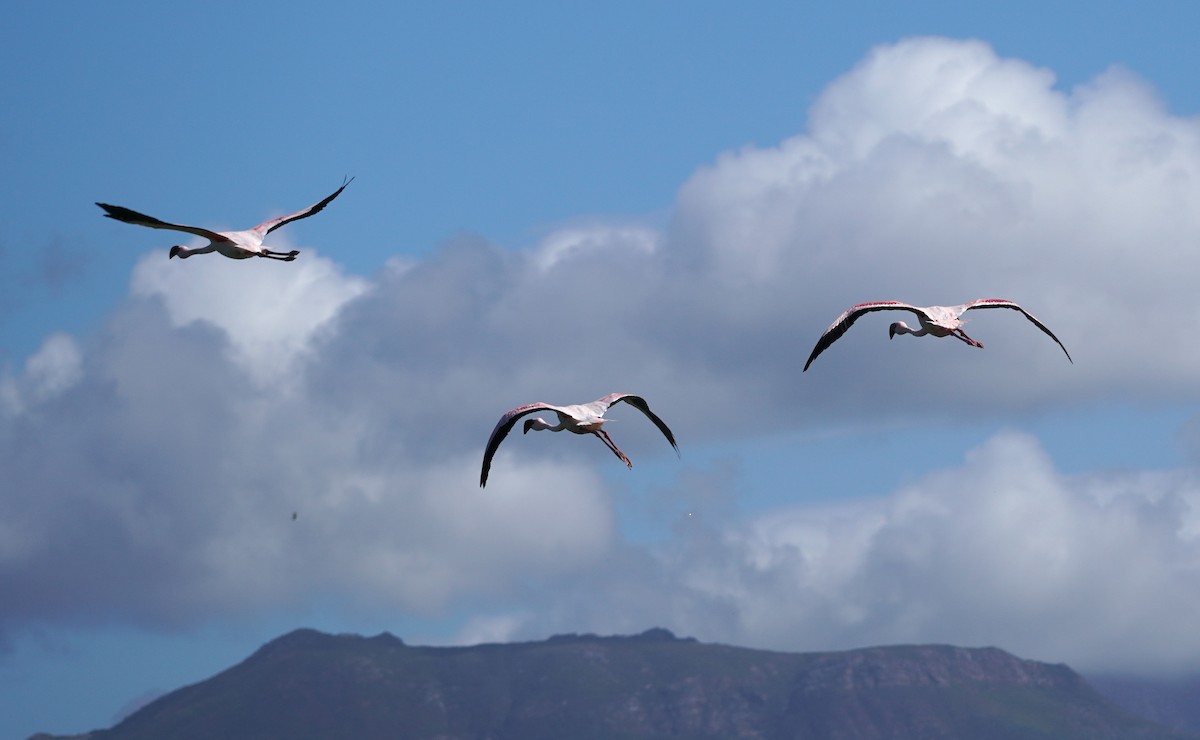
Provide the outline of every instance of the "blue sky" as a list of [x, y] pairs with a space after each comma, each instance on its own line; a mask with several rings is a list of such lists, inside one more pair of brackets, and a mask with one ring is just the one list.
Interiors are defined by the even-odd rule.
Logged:
[[[1086, 670], [1196, 671], [1200, 509], [1198, 396], [1194, 290], [1200, 173], [1197, 11], [1190, 3], [1010, 3], [1001, 8], [952, 3], [605, 4], [602, 10], [551, 3], [347, 6], [219, 3], [189, 8], [117, 2], [99, 5], [20, 3], [0, 30], [3, 153], [5, 210], [0, 256], [0, 736], [104, 728], [145, 697], [211, 676], [292, 627], [398, 635], [417, 644], [540, 638], [559, 631], [633, 632], [657, 625], [707, 640], [793, 651], [904, 641], [992, 645]], [[531, 401], [577, 404], [617, 390], [643, 394], [680, 438], [681, 459], [633, 409], [617, 407], [610, 431], [635, 464], [628, 472], [593, 440], [537, 433], [505, 441], [485, 492], [475, 486], [485, 436], [505, 409]], [[952, 304], [987, 295], [1015, 299], [1053, 328], [1076, 362], [1018, 316], [977, 316], [968, 330], [988, 347], [884, 335], [890, 317], [866, 317], [803, 374], [798, 372], [822, 329], [849, 304], [874, 298]], [[322, 199], [350, 174], [357, 179], [322, 213], [272, 234], [273, 245], [303, 250], [295, 263], [166, 260], [174, 235], [104, 220], [95, 200], [213, 229], [243, 228]]]

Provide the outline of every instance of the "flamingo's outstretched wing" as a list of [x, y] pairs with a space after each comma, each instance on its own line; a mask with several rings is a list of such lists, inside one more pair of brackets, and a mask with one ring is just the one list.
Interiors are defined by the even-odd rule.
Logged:
[[826, 349], [847, 332], [856, 320], [863, 315], [870, 312], [886, 310], [906, 310], [920, 315], [924, 313], [921, 308], [897, 301], [874, 301], [855, 305], [838, 316], [822, 335], [816, 344], [802, 371], [806, 371], [815, 359]]
[[678, 446], [671, 430], [656, 414], [651, 411], [646, 401], [641, 396], [623, 393], [614, 393], [597, 400], [594, 404], [600, 406], [601, 415], [612, 405], [619, 402], [625, 402], [642, 412], [663, 434], [674, 449], [679, 454]]
[[560, 407], [543, 403], [535, 403], [516, 407], [506, 412], [497, 423], [490, 436], [486, 446], [482, 464], [480, 487], [485, 487], [493, 456], [501, 443], [522, 416], [542, 410], [557, 411]]
[[256, 226], [251, 230], [263, 236], [293, 221], [305, 218], [314, 215], [322, 210], [343, 191], [354, 178], [347, 180], [333, 193], [319, 202], [301, 210], [290, 214], [266, 221]]
[[1047, 326], [1016, 303], [1005, 299], [978, 299], [965, 305], [962, 311], [981, 308], [1006, 308], [1018, 311], [1057, 343], [1072, 364], [1074, 363], [1065, 347]]
[[184, 232], [205, 238], [215, 242], [231, 241], [226, 237], [220, 234], [206, 229], [185, 225], [169, 223], [124, 207], [101, 203], [95, 203], [106, 212], [106, 216], [122, 222], [137, 225], [158, 229], [165, 229]]

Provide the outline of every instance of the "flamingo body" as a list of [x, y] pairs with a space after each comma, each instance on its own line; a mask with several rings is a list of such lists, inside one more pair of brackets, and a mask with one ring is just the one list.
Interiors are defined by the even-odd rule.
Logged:
[[1013, 301], [1002, 299], [978, 299], [958, 306], [937, 306], [919, 307], [897, 301], [880, 301], [857, 304], [839, 315], [819, 339], [804, 367], [804, 372], [820, 354], [849, 330], [856, 320], [867, 313], [886, 310], [898, 310], [909, 311], [917, 316], [920, 328], [915, 330], [902, 321], [894, 322], [889, 328], [889, 339], [898, 334], [911, 334], [915, 336], [931, 335], [937, 337], [952, 336], [974, 347], [982, 348], [983, 344], [969, 337], [961, 327], [966, 321], [960, 318], [968, 309], [1005, 308], [1018, 311], [1057, 343], [1072, 363], [1070, 356], [1062, 342], [1052, 333], [1048, 327]]
[[584, 404], [561, 406], [543, 403], [528, 404], [511, 409], [500, 418], [490, 435], [484, 454], [481, 473], [480, 486], [485, 487], [493, 457], [499, 446], [519, 420], [529, 414], [541, 411], [551, 411], [557, 416], [558, 424], [552, 424], [539, 417], [525, 420], [523, 434], [531, 430], [568, 431], [577, 434], [593, 434], [608, 446], [611, 451], [631, 469], [633, 464], [616, 445], [602, 427], [608, 420], [603, 416], [612, 405], [621, 402], [627, 403], [645, 414], [663, 434], [678, 454], [678, 447], [673, 434], [667, 425], [649, 409], [647, 402], [640, 396], [622, 393], [613, 393], [592, 402]]
[[101, 203], [95, 203], [104, 210], [107, 217], [126, 223], [154, 228], [185, 232], [208, 239], [209, 243], [203, 247], [194, 248], [178, 245], [172, 247], [168, 257], [185, 259], [196, 254], [216, 252], [232, 259], [243, 259], [259, 257], [288, 261], [295, 260], [300, 251], [281, 252], [273, 251], [262, 246], [266, 236], [273, 231], [293, 221], [311, 216], [319, 212], [342, 192], [354, 178], [350, 178], [335, 192], [319, 202], [293, 213], [266, 221], [250, 229], [239, 231], [217, 232], [199, 227], [169, 223], [124, 207]]

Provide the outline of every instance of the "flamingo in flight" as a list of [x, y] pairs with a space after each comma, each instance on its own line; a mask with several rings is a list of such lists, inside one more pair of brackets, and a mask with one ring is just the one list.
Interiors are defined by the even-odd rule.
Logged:
[[594, 434], [629, 468], [633, 466], [627, 457], [612, 441], [609, 434], [601, 428], [608, 420], [603, 416], [611, 406], [620, 402], [627, 403], [645, 414], [663, 434], [678, 454], [678, 448], [673, 434], [666, 424], [651, 411], [647, 403], [642, 397], [624, 393], [613, 393], [592, 402], [578, 405], [560, 406], [543, 403], [528, 404], [511, 409], [502, 416], [491, 433], [484, 454], [480, 482], [480, 487], [485, 487], [493, 457], [499, 446], [521, 417], [540, 411], [552, 411], [558, 416], [558, 424], [552, 424], [539, 417], [525, 420], [523, 434], [531, 430], [568, 431], [578, 434]]
[[106, 216], [123, 222], [158, 229], [165, 229], [189, 233], [208, 239], [209, 243], [203, 247], [193, 248], [177, 245], [170, 249], [169, 258], [177, 257], [184, 259], [196, 254], [216, 252], [233, 259], [245, 259], [253, 257], [261, 257], [285, 261], [293, 261], [299, 253], [298, 249], [287, 252], [272, 251], [262, 246], [263, 239], [273, 231], [291, 222], [311, 216], [319, 212], [340, 194], [354, 178], [350, 178], [332, 194], [317, 203], [290, 214], [266, 221], [250, 229], [240, 231], [216, 232], [204, 228], [168, 223], [121, 206], [95, 203], [106, 212]]
[[937, 337], [952, 336], [972, 346], [981, 348], [985, 345], [968, 336], [961, 327], [965, 322], [961, 317], [967, 310], [976, 309], [1005, 308], [1018, 311], [1057, 343], [1072, 363], [1070, 356], [1063, 344], [1044, 324], [1013, 301], [1001, 299], [978, 299], [958, 306], [939, 306], [919, 307], [897, 301], [880, 301], [857, 304], [841, 314], [820, 337], [804, 367], [804, 372], [820, 354], [849, 330], [855, 321], [866, 313], [887, 310], [904, 310], [916, 314], [921, 328], [913, 329], [902, 321], [892, 323], [889, 328], [889, 339], [898, 334], [911, 334], [915, 336], [931, 335]]

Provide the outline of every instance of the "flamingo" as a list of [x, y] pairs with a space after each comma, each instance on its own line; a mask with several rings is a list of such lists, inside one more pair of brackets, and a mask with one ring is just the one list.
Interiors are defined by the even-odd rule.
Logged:
[[291, 222], [316, 214], [337, 197], [354, 178], [350, 178], [332, 194], [315, 204], [296, 212], [266, 221], [248, 230], [224, 232], [215, 232], [204, 228], [168, 223], [121, 206], [117, 206], [101, 203], [95, 203], [107, 212], [105, 216], [127, 223], [159, 229], [166, 229], [185, 232], [209, 239], [207, 246], [193, 248], [177, 245], [170, 249], [169, 258], [177, 257], [184, 259], [196, 254], [216, 252], [233, 259], [245, 259], [257, 256], [284, 261], [293, 261], [299, 253], [298, 249], [286, 253], [269, 250], [261, 245], [267, 234]]
[[1013, 301], [992, 298], [976, 300], [956, 306], [939, 306], [919, 307], [897, 301], [880, 301], [857, 304], [838, 316], [819, 339], [804, 367], [804, 372], [822, 352], [848, 331], [855, 321], [866, 313], [885, 310], [906, 310], [917, 315], [921, 329], [912, 329], [902, 321], [892, 323], [889, 328], [889, 339], [898, 334], [911, 334], [915, 336], [931, 335], [937, 337], [952, 336], [972, 346], [981, 348], [985, 345], [968, 336], [960, 327], [966, 322], [960, 318], [966, 311], [973, 309], [1006, 308], [1018, 311], [1056, 342], [1063, 350], [1069, 361], [1073, 363], [1064, 345], [1044, 324]]
[[499, 446], [520, 418], [528, 414], [541, 411], [552, 411], [558, 416], [558, 424], [552, 424], [539, 417], [525, 420], [523, 434], [531, 430], [568, 431], [578, 434], [594, 434], [631, 470], [633, 464], [601, 427], [610, 419], [603, 418], [608, 409], [616, 403], [625, 402], [645, 414], [663, 434], [678, 454], [678, 447], [673, 434], [666, 424], [651, 411], [647, 403], [642, 397], [624, 393], [613, 393], [592, 402], [578, 405], [560, 406], [543, 403], [528, 404], [514, 408], [503, 414], [493, 430], [487, 444], [483, 459], [480, 483], [481, 488], [485, 486], [493, 457]]

